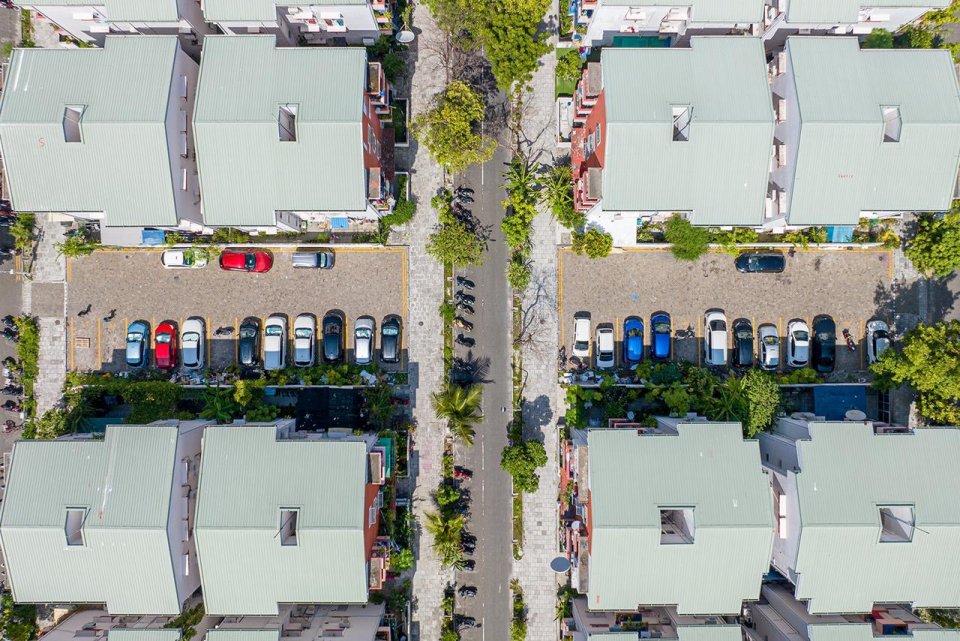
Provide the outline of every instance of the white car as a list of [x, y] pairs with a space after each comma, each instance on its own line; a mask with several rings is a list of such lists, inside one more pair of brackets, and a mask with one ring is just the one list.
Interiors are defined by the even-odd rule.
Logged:
[[810, 355], [810, 331], [808, 326], [803, 320], [794, 320], [789, 323], [787, 329], [787, 365], [791, 367], [807, 367]]
[[315, 359], [316, 325], [316, 318], [311, 314], [306, 313], [298, 315], [295, 320], [293, 330], [293, 357], [294, 365], [298, 367], [308, 367], [313, 366]]
[[373, 319], [367, 316], [359, 318], [355, 323], [354, 334], [354, 362], [358, 365], [365, 365], [371, 363], [373, 359], [373, 344], [375, 332], [375, 324]]
[[581, 358], [585, 358], [589, 356], [591, 331], [589, 315], [583, 314], [574, 316], [574, 341], [572, 355]]
[[724, 313], [720, 311], [709, 311], [705, 314], [704, 323], [704, 359], [707, 365], [716, 366], [725, 366], [727, 362], [727, 323]]
[[596, 339], [595, 365], [597, 369], [610, 369], [614, 367], [615, 363], [615, 349], [614, 330], [612, 326], [608, 324], [604, 324], [597, 327], [595, 341]]
[[884, 321], [878, 320], [874, 320], [867, 323], [867, 350], [868, 364], [872, 364], [878, 361], [881, 355], [890, 348], [891, 343], [890, 338], [889, 327]]
[[168, 249], [163, 251], [161, 255], [161, 262], [164, 267], [168, 269], [185, 268], [201, 268], [207, 265], [207, 257], [205, 252], [190, 248], [185, 249]]
[[759, 353], [760, 368], [764, 370], [775, 370], [779, 367], [780, 361], [780, 340], [777, 328], [773, 324], [767, 323], [759, 326], [758, 331]]
[[181, 351], [183, 368], [187, 370], [198, 370], [203, 368], [205, 356], [205, 328], [203, 319], [195, 317], [191, 317], [185, 321], [182, 329], [181, 340]]
[[286, 317], [275, 315], [268, 317], [264, 326], [264, 370], [276, 370], [283, 369], [286, 364], [287, 326]]

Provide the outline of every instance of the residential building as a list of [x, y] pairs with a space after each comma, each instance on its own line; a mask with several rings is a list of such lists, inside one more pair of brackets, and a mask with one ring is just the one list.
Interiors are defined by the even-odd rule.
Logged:
[[276, 36], [279, 44], [286, 46], [327, 44], [336, 46], [357, 45], [372, 45], [381, 35], [393, 33], [394, 25], [394, 0], [318, 0], [304, 3], [293, 0], [248, 0], [244, 3], [233, 0], [203, 0], [203, 12], [208, 23], [214, 23], [223, 33], [231, 35], [248, 34], [268, 34]]
[[861, 421], [827, 422], [803, 413], [780, 419], [772, 432], [759, 437], [763, 465], [769, 472], [777, 521], [771, 566], [796, 586], [796, 599], [806, 602], [810, 614], [869, 613], [879, 604], [904, 603], [914, 607], [953, 607], [960, 602], [960, 584], [954, 579], [960, 571], [960, 560], [954, 552], [960, 544], [960, 477], [953, 472], [960, 450], [960, 430], [953, 428], [909, 429]]
[[946, 50], [901, 50], [861, 49], [856, 37], [788, 37], [785, 51], [774, 56], [771, 66], [773, 100], [776, 107], [775, 149], [765, 226], [772, 229], [811, 225], [857, 225], [861, 217], [891, 216], [910, 211], [946, 211], [952, 204], [960, 158], [960, 91], [952, 57]]
[[[182, 35], [182, 45], [189, 48], [198, 45], [203, 36], [211, 32], [205, 21], [198, 0], [28, 0], [22, 7], [36, 12], [48, 19], [67, 37], [88, 45], [102, 46], [107, 35], [139, 34], [144, 35]], [[190, 53], [199, 53], [198, 47]]]
[[571, 513], [563, 515], [568, 528], [566, 549], [573, 565], [573, 586], [586, 595], [590, 611], [635, 611], [639, 605], [673, 606], [680, 615], [696, 614], [737, 615], [744, 600], [757, 600], [763, 575], [768, 571], [773, 529], [769, 482], [759, 464], [758, 442], [744, 440], [740, 426], [691, 417], [686, 419], [658, 418], [654, 429], [625, 421], [612, 421], [609, 428], [574, 432], [573, 451], [564, 455], [565, 484], [574, 483]]
[[100, 220], [103, 244], [138, 244], [140, 228], [153, 227], [202, 231], [195, 155], [190, 124], [199, 66], [180, 49], [176, 36], [107, 36], [102, 49], [14, 49], [6, 75], [0, 114], [0, 144], [12, 205], [18, 211], [61, 213], [68, 218]]
[[278, 616], [236, 616], [226, 617], [214, 628], [207, 633], [206, 641], [277, 641], [294, 638], [300, 641], [320, 641], [334, 637], [347, 641], [391, 641], [391, 628], [382, 621], [386, 607], [382, 604], [364, 604], [345, 605], [285, 605], [280, 607]]
[[772, 151], [774, 120], [764, 51], [759, 38], [719, 37], [693, 37], [688, 48], [654, 49], [604, 49], [600, 63], [589, 63], [581, 79], [575, 97], [575, 128], [571, 150], [576, 209], [586, 213], [588, 224], [612, 233], [616, 246], [636, 245], [636, 228], [641, 221], [664, 219], [676, 213], [684, 215], [697, 225], [759, 225], [763, 223]]
[[586, 28], [586, 34], [577, 42], [582, 46], [590, 47], [609, 46], [617, 39], [640, 37], [646, 38], [645, 45], [686, 45], [693, 35], [724, 35], [733, 34], [759, 36], [764, 12], [763, 0], [589, 0], [571, 0], [570, 11], [578, 32]]
[[960, 641], [960, 630], [943, 630], [936, 625], [922, 621], [914, 614], [909, 606], [898, 604], [879, 605], [862, 614], [810, 614], [802, 602], [795, 599], [789, 587], [780, 583], [769, 583], [762, 586], [760, 603], [751, 604], [744, 617], [744, 641], [874, 641], [878, 639], [907, 637], [922, 641]]
[[875, 29], [884, 29], [892, 32], [919, 19], [929, 10], [948, 8], [951, 0], [832, 0], [828, 2], [817, 0], [765, 0], [763, 24], [763, 37], [769, 48], [779, 51], [788, 35], [848, 35], [865, 36]]
[[384, 160], [392, 157], [379, 115], [389, 115], [389, 88], [379, 63], [368, 63], [363, 48], [277, 48], [273, 36], [209, 36], [205, 41], [194, 124], [198, 152], [204, 221], [210, 226], [232, 226], [254, 231], [299, 231], [309, 223], [348, 227], [350, 222], [375, 220], [391, 207], [390, 186], [394, 169]]
[[670, 639], [682, 641], [693, 641], [704, 639], [715, 641], [743, 641], [741, 630], [734, 617], [679, 615], [672, 607], [639, 607], [623, 612], [599, 611], [588, 609], [586, 597], [572, 598], [572, 616], [562, 621], [563, 636], [574, 641], [625, 641], [629, 639]]
[[206, 612], [218, 616], [253, 615], [279, 617], [280, 604], [367, 603], [369, 590], [379, 588], [386, 575], [387, 557], [383, 539], [378, 539], [385, 457], [374, 436], [295, 432], [293, 419], [270, 424], [212, 426], [205, 431], [195, 529]]
[[14, 444], [0, 522], [0, 536], [13, 598], [20, 603], [103, 604], [110, 615], [142, 614], [176, 616], [182, 605], [201, 585], [193, 539], [193, 518], [202, 431], [207, 421], [160, 421], [146, 426], [108, 425], [102, 440], [90, 434], [53, 440], [20, 440]]

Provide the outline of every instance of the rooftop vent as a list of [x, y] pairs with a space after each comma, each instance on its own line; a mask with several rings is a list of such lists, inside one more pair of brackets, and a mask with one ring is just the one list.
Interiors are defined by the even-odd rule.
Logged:
[[898, 506], [879, 506], [879, 512], [881, 528], [880, 542], [911, 542], [915, 526], [914, 507], [910, 505], [900, 505]]
[[299, 511], [295, 508], [281, 508], [280, 513], [280, 528], [279, 532], [280, 540], [282, 546], [298, 546], [298, 517]]
[[280, 105], [278, 112], [278, 122], [279, 140], [285, 142], [297, 142], [297, 105], [286, 104], [288, 105]]
[[76, 105], [69, 105], [64, 108], [63, 123], [64, 140], [68, 143], [82, 143], [81, 121], [84, 111], [84, 107]]
[[86, 514], [86, 508], [67, 508], [65, 519], [65, 533], [66, 541], [68, 546], [81, 546], [85, 545], [83, 533], [83, 526]]
[[683, 508], [679, 507], [660, 508], [661, 535], [660, 544], [692, 544], [694, 540], [695, 529], [694, 516], [694, 509], [690, 507]]
[[689, 134], [692, 112], [692, 107], [688, 106], [675, 106], [672, 108], [673, 130], [672, 141], [685, 142], [689, 140]]
[[899, 142], [902, 126], [902, 120], [899, 106], [882, 106], [882, 110], [884, 126], [884, 133], [883, 142]]

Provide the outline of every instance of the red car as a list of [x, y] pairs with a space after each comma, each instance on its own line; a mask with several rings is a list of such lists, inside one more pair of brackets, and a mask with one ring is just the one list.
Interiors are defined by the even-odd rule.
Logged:
[[155, 339], [155, 354], [156, 366], [161, 369], [170, 369], [176, 366], [177, 362], [178, 340], [178, 334], [176, 326], [170, 321], [165, 321], [156, 328]]
[[220, 267], [225, 270], [234, 271], [242, 271], [262, 273], [270, 270], [273, 263], [273, 258], [269, 253], [262, 251], [248, 251], [226, 250], [221, 253], [219, 260]]

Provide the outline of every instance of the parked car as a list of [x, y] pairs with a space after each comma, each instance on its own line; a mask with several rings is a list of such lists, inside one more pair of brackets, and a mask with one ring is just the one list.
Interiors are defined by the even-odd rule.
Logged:
[[381, 342], [380, 340], [381, 361], [385, 363], [396, 363], [400, 361], [401, 347], [401, 332], [402, 328], [400, 318], [394, 315], [384, 317], [381, 326]]
[[784, 271], [785, 267], [785, 258], [783, 254], [775, 252], [746, 252], [741, 254], [736, 258], [735, 263], [736, 269], [742, 273], [780, 273]]
[[135, 321], [128, 326], [126, 338], [126, 348], [125, 352], [126, 364], [131, 367], [138, 368], [143, 367], [146, 361], [147, 348], [150, 338], [150, 329], [149, 324], [144, 321]]
[[264, 370], [276, 370], [283, 369], [286, 364], [287, 322], [285, 317], [278, 315], [272, 315], [266, 321], [264, 327]]
[[268, 271], [272, 268], [273, 258], [269, 253], [262, 251], [225, 250], [220, 255], [219, 262], [221, 269], [232, 271], [241, 271], [262, 273]]
[[720, 311], [709, 311], [705, 313], [704, 331], [704, 360], [708, 365], [717, 366], [727, 366], [727, 325], [724, 313]]
[[260, 320], [255, 317], [248, 317], [239, 325], [238, 340], [238, 359], [241, 365], [252, 366], [258, 363], [260, 352]]
[[590, 352], [591, 324], [589, 314], [581, 313], [574, 316], [574, 339], [572, 355], [581, 358], [587, 358]]
[[754, 337], [752, 324], [749, 320], [741, 318], [734, 321], [732, 328], [733, 330], [733, 354], [732, 356], [733, 366], [739, 368], [749, 368], [753, 366], [754, 356]]
[[829, 315], [818, 315], [813, 322], [813, 335], [812, 358], [817, 372], [828, 373], [834, 371], [836, 354], [836, 324]]
[[365, 365], [373, 362], [375, 327], [374, 319], [368, 316], [364, 316], [357, 319], [354, 330], [354, 362], [358, 365]]
[[780, 340], [776, 326], [769, 323], [758, 326], [759, 362], [760, 368], [768, 371], [778, 369], [780, 362]]
[[203, 368], [205, 359], [205, 322], [202, 318], [191, 317], [184, 322], [181, 339], [182, 367], [187, 370], [198, 370]]
[[602, 324], [597, 327], [595, 339], [596, 340], [595, 365], [596, 369], [610, 369], [614, 367], [615, 363], [615, 349], [614, 330], [611, 324]]
[[336, 312], [330, 312], [323, 319], [321, 328], [323, 343], [323, 360], [330, 363], [335, 363], [340, 362], [343, 358], [343, 335], [344, 321], [342, 316]]
[[162, 252], [161, 257], [162, 266], [168, 269], [185, 268], [201, 268], [206, 266], [208, 261], [205, 252], [198, 251], [194, 249], [167, 249]]
[[292, 254], [292, 266], [295, 268], [306, 268], [331, 269], [334, 265], [334, 253], [327, 251], [321, 251], [317, 252], [296, 252]]
[[623, 359], [626, 365], [638, 364], [643, 359], [644, 345], [644, 339], [643, 335], [644, 329], [642, 320], [634, 315], [625, 319], [623, 330], [624, 341], [623, 350]]
[[805, 322], [801, 320], [795, 320], [788, 323], [787, 334], [787, 366], [800, 368], [808, 366], [809, 358], [810, 335], [809, 328]]
[[867, 323], [867, 349], [868, 365], [878, 361], [882, 354], [890, 348], [891, 343], [889, 331], [889, 326], [883, 320], [873, 320]]
[[295, 367], [308, 367], [313, 366], [315, 358], [316, 320], [312, 314], [305, 313], [300, 315], [295, 319], [293, 331], [294, 341], [293, 347], [294, 353], [293, 358]]
[[170, 369], [176, 366], [177, 360], [177, 329], [175, 325], [172, 321], [164, 321], [157, 326], [155, 336], [155, 344], [154, 353], [156, 366], [161, 369]]
[[650, 323], [652, 332], [651, 341], [651, 359], [658, 361], [665, 361], [670, 359], [671, 355], [671, 320], [669, 315], [663, 312], [659, 312], [652, 315]]

